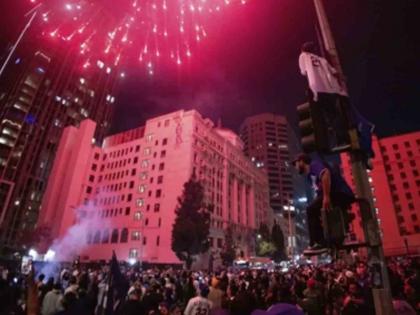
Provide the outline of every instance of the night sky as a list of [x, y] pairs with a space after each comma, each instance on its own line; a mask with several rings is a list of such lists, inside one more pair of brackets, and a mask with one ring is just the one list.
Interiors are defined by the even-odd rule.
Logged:
[[[208, 28], [209, 38], [193, 51], [192, 61], [178, 69], [170, 68], [158, 68], [155, 76], [149, 78], [141, 66], [130, 65], [119, 93], [112, 133], [136, 127], [149, 118], [183, 108], [187, 109], [194, 108], [215, 121], [220, 118], [225, 126], [237, 130], [244, 117], [263, 112], [272, 112], [287, 115], [294, 124], [296, 119], [295, 107], [305, 101], [305, 79], [299, 75], [297, 60], [301, 44], [307, 40], [316, 41], [316, 35], [314, 30], [315, 14], [311, 0], [250, 0], [247, 5], [226, 10]], [[352, 101], [366, 117], [376, 124], [378, 133], [381, 137], [420, 129], [420, 0], [324, 0], [348, 81]], [[0, 0], [1, 19], [0, 24], [0, 45], [13, 38], [23, 22], [19, 1]]]

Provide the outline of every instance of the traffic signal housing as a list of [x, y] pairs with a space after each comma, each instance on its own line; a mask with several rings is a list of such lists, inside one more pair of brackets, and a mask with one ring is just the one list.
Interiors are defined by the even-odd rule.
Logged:
[[325, 153], [329, 153], [330, 149], [329, 144], [328, 130], [328, 126], [324, 122], [321, 112], [316, 104], [312, 102], [307, 102], [302, 104], [297, 107], [298, 116], [299, 120], [299, 127], [301, 139], [301, 145], [304, 152], [308, 154], [314, 152]]

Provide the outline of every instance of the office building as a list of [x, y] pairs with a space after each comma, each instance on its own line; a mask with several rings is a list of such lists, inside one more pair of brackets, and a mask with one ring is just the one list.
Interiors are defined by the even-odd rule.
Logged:
[[[385, 255], [400, 255], [408, 252], [419, 254], [420, 250], [420, 138], [420, 131], [411, 133], [379, 139], [375, 137], [373, 143], [373, 147], [375, 154], [373, 161], [373, 170], [368, 173], [374, 198], [375, 208], [382, 234]], [[356, 218], [352, 225], [353, 239], [361, 241], [364, 239], [360, 213], [357, 206], [353, 208]], [[349, 157], [343, 153], [342, 157], [343, 169], [346, 180], [354, 185]]]
[[19, 241], [24, 233], [32, 230], [37, 222], [40, 204], [47, 182], [62, 131], [68, 125], [78, 126], [82, 120], [89, 118], [98, 123], [93, 141], [101, 142], [109, 128], [113, 104], [115, 100], [115, 86], [118, 75], [116, 67], [108, 61], [92, 55], [90, 67], [86, 67], [86, 57], [82, 55], [77, 47], [59, 39], [46, 38], [39, 35], [38, 29], [36, 25], [29, 30], [13, 56], [0, 79], [0, 242], [4, 251], [9, 252], [19, 248]]
[[[290, 162], [300, 151], [297, 138], [285, 117], [269, 113], [265, 113], [246, 118], [240, 128], [241, 137], [244, 142], [244, 152], [258, 168], [262, 169], [267, 175], [269, 180], [270, 204], [280, 224], [288, 242], [289, 251], [298, 252], [307, 245], [307, 239], [306, 216], [304, 211], [307, 202], [305, 181], [291, 167]], [[296, 248], [291, 250], [291, 246]]]
[[95, 123], [89, 120], [83, 121], [80, 127], [67, 127], [62, 137], [46, 193], [43, 200], [39, 226], [51, 226], [53, 238], [67, 242], [75, 229], [79, 231], [75, 249], [66, 251], [64, 260], [80, 255], [82, 260], [93, 260], [108, 259], [114, 249], [119, 259], [139, 260], [151, 263], [180, 263], [171, 249], [171, 237], [178, 197], [182, 194], [184, 184], [194, 174], [201, 182], [205, 191], [205, 203], [215, 206], [211, 216], [210, 243], [216, 262], [224, 244], [225, 231], [229, 225], [233, 227], [234, 241], [240, 255], [247, 257], [255, 254], [255, 231], [262, 222], [271, 225], [272, 216], [269, 204], [267, 176], [242, 153], [243, 143], [235, 133], [227, 129], [216, 127], [210, 119], [203, 118], [197, 111], [179, 111], [147, 120], [144, 126], [108, 137], [101, 147], [91, 143], [95, 130]]

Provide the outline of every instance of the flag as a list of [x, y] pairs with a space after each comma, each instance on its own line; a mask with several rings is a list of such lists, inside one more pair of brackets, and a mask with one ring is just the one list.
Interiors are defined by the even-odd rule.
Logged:
[[126, 294], [128, 291], [128, 282], [124, 276], [121, 272], [115, 252], [113, 251], [112, 258], [110, 264], [110, 270], [108, 276], [108, 280], [104, 295], [103, 306], [105, 311], [104, 314], [107, 315], [115, 315], [118, 307], [125, 298]]

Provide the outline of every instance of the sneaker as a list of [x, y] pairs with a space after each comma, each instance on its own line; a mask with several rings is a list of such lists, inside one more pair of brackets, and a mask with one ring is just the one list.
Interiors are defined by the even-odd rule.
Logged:
[[329, 250], [327, 248], [319, 244], [313, 244], [315, 245], [308, 247], [305, 251], [304, 249], [304, 254], [307, 255], [315, 255], [325, 253]]

